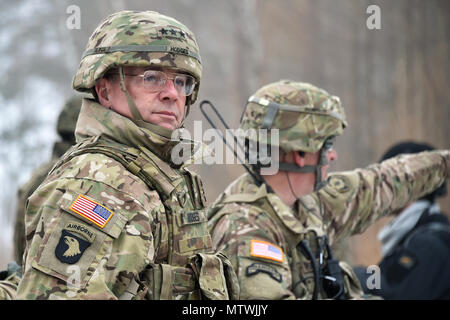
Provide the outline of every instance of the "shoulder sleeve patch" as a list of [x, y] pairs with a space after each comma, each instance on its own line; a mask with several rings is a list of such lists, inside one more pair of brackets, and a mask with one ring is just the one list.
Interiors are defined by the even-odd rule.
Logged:
[[264, 258], [267, 259], [279, 262], [283, 262], [284, 260], [284, 256], [283, 252], [281, 248], [269, 242], [258, 240], [253, 239], [252, 241], [251, 239], [250, 251], [250, 255], [254, 257]]
[[334, 175], [330, 175], [328, 179], [328, 186], [333, 189], [340, 193], [344, 193], [350, 190], [350, 182], [349, 178], [344, 175], [340, 175], [336, 174]]
[[93, 223], [103, 229], [109, 221], [114, 214], [111, 210], [108, 209], [104, 206], [92, 200], [85, 196], [80, 194], [70, 206], [70, 210], [85, 218]]
[[100, 201], [89, 196], [76, 192], [65, 190], [65, 194], [63, 196], [59, 207], [66, 212], [99, 229], [114, 238], [118, 238], [127, 221], [127, 219], [117, 207], [111, 208], [105, 206], [104, 201]]

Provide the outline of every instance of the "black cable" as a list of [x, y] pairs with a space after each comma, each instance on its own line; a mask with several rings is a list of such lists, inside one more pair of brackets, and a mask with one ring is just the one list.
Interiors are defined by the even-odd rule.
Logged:
[[326, 236], [317, 236], [316, 239], [318, 243], [319, 262], [319, 266], [318, 266], [320, 274], [321, 283], [320, 284], [320, 288], [322, 295], [322, 296], [326, 296], [324, 290], [323, 282], [322, 280], [324, 277], [322, 273], [323, 267], [323, 252], [324, 244]]
[[320, 277], [318, 267], [313, 253], [309, 245], [305, 239], [304, 239], [299, 242], [300, 248], [298, 246], [296, 250], [300, 250], [300, 254], [301, 252], [310, 262], [313, 269], [314, 279], [314, 288], [312, 300], [317, 300], [318, 296], [318, 293]]
[[295, 193], [292, 186], [289, 176], [288, 172], [287, 171], [283, 171], [287, 174], [286, 175], [290, 189], [291, 192], [295, 199], [297, 200], [299, 199]]
[[[331, 250], [331, 248], [328, 242], [328, 238], [324, 235], [324, 240], [327, 253], [327, 264], [325, 269], [328, 276], [334, 279], [334, 281], [330, 285], [324, 286], [328, 297], [332, 294], [337, 291], [337, 293], [333, 295], [331, 299], [339, 299], [343, 298], [342, 296], [344, 289], [344, 280], [342, 274], [342, 270], [339, 265], [339, 261], [335, 260]], [[338, 287], [338, 290], [335, 288]], [[332, 280], [327, 279], [330, 281]]]
[[314, 278], [314, 275], [313, 275], [311, 276], [310, 276], [303, 278], [299, 280], [295, 283], [294, 283], [292, 287], [292, 291], [294, 292], [297, 286], [303, 282], [304, 282], [309, 279]]
[[[223, 135], [216, 126], [206, 113], [203, 107], [204, 104], [208, 104], [211, 107], [226, 129], [229, 130], [230, 128], [217, 110], [211, 102], [207, 100], [203, 100], [200, 104], [200, 109], [203, 115], [214, 129], [217, 130], [220, 136], [226, 145], [234, 154], [237, 160], [241, 162], [246, 171], [250, 174], [256, 183], [260, 186], [264, 183], [264, 180], [259, 173], [259, 168], [255, 165], [249, 164], [253, 170], [250, 170], [246, 164], [246, 162], [241, 160], [238, 156], [236, 151], [230, 146]], [[248, 153], [243, 146], [240, 145], [235, 135], [232, 134], [234, 140], [236, 144], [241, 150], [245, 155], [248, 158]], [[269, 191], [274, 192], [270, 186], [266, 185]]]

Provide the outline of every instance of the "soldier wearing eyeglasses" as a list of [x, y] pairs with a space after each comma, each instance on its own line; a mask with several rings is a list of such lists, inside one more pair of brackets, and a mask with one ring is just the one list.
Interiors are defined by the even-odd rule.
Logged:
[[90, 38], [73, 81], [73, 89], [92, 95], [83, 101], [75, 132], [77, 144], [62, 156], [44, 181], [28, 200], [26, 211], [26, 251], [24, 257], [24, 274], [18, 288], [18, 299], [237, 299], [239, 290], [237, 280], [230, 263], [223, 254], [213, 254], [211, 238], [207, 230], [205, 208], [206, 199], [200, 178], [183, 164], [176, 165], [171, 158], [171, 150], [181, 142], [174, 130], [181, 127], [198, 95], [202, 69], [198, 46], [192, 32], [179, 21], [155, 12], [122, 11], [109, 16], [99, 25]]

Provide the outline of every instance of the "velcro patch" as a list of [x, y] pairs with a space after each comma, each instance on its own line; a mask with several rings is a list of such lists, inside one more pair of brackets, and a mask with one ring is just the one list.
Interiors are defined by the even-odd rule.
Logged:
[[250, 251], [251, 256], [268, 259], [271, 260], [279, 262], [283, 262], [284, 258], [282, 249], [279, 247], [275, 245], [265, 241], [257, 240], [251, 240]]
[[408, 255], [402, 255], [399, 259], [398, 261], [400, 265], [401, 265], [408, 269], [412, 268], [415, 264], [415, 260], [412, 256]]
[[92, 222], [101, 228], [104, 228], [113, 215], [114, 213], [105, 207], [94, 201], [80, 194], [72, 204], [70, 207], [71, 210], [86, 219]]
[[254, 263], [252, 264], [246, 268], [246, 276], [252, 276], [262, 272], [267, 274], [276, 281], [281, 283], [282, 279], [282, 275], [277, 271], [275, 267], [266, 264], [260, 263]]

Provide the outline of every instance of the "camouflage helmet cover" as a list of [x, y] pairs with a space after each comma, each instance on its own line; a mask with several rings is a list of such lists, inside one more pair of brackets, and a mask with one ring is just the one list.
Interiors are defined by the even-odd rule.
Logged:
[[100, 23], [90, 38], [76, 74], [73, 80], [73, 89], [83, 92], [90, 92], [97, 81], [111, 68], [123, 66], [150, 67], [148, 66], [166, 67], [188, 73], [195, 77], [197, 82], [195, 90], [190, 98], [191, 104], [196, 100], [202, 71], [199, 49], [193, 33], [183, 24], [172, 18], [153, 11], [120, 11], [109, 16]]
[[341, 135], [347, 124], [344, 110], [338, 97], [330, 95], [324, 90], [307, 83], [281, 80], [267, 85], [257, 91], [254, 95], [250, 97], [242, 116], [240, 128], [246, 130], [264, 128], [267, 118], [271, 118], [269, 128], [279, 129], [279, 147], [287, 153], [292, 151], [315, 152], [319, 151], [328, 137]]

